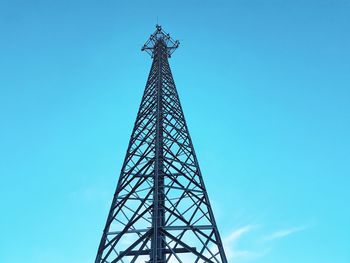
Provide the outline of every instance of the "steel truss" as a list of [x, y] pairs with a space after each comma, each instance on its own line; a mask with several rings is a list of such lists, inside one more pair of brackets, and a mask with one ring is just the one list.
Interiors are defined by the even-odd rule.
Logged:
[[95, 263], [135, 263], [148, 262], [157, 263], [174, 262], [187, 263], [227, 263], [227, 261], [198, 163], [168, 61], [169, 57], [179, 45], [179, 41], [175, 41], [158, 26], [156, 30], [151, 36], [142, 49], [152, 55], [153, 61], [137, 117], [132, 133], [118, 183], [98, 250]]

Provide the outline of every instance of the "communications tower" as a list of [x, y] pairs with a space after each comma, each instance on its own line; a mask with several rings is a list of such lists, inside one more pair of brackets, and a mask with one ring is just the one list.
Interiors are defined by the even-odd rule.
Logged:
[[168, 60], [172, 54], [179, 46], [179, 41], [175, 41], [157, 24], [156, 30], [141, 49], [150, 54], [153, 61], [132, 133], [119, 179], [97, 253], [95, 263], [167, 263], [227, 263], [222, 243], [189, 133], [169, 64]]

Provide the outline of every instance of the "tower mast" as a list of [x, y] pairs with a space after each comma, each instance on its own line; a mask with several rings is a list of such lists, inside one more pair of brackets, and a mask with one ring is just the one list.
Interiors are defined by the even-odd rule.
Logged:
[[97, 253], [95, 263], [142, 263], [146, 262], [153, 263], [227, 263], [226, 257], [205, 186], [188, 130], [168, 60], [179, 45], [179, 41], [174, 41], [158, 24], [156, 30], [141, 49], [151, 55], [153, 61], [146, 85], [117, 186]]

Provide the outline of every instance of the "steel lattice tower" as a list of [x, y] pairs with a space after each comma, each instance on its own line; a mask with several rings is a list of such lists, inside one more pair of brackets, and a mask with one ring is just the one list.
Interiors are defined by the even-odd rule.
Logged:
[[156, 31], [152, 34], [142, 49], [151, 55], [153, 61], [134, 127], [132, 133], [118, 183], [100, 243], [95, 263], [137, 262], [162, 263], [168, 262], [193, 263], [227, 263], [222, 243], [214, 217], [184, 116], [169, 64], [168, 59], [178, 46], [180, 42], [174, 40], [157, 25]]

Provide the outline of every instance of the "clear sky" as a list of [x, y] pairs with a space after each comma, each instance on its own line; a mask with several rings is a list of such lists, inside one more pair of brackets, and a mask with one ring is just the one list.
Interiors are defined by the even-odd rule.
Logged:
[[0, 0], [0, 206], [0, 263], [88, 263], [93, 262], [151, 63], [149, 56], [140, 52], [140, 48], [154, 28], [157, 21], [181, 43], [170, 62], [217, 221], [230, 261], [234, 263], [350, 263], [350, 257], [350, 49], [350, 0], [284, 0], [178, 1]]

